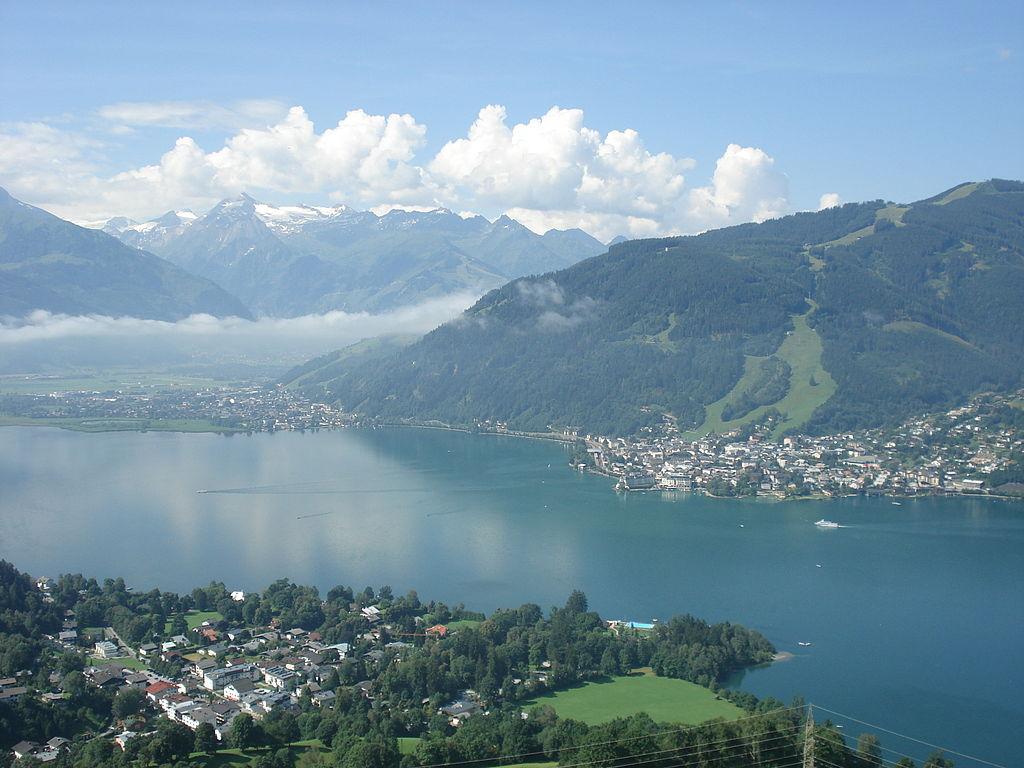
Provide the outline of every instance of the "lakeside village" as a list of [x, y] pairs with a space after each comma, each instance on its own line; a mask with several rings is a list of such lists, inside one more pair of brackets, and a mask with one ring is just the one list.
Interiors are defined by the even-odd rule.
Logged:
[[769, 417], [759, 424], [720, 435], [712, 434], [696, 440], [686, 440], [670, 419], [634, 438], [583, 437], [587, 452], [574, 455], [575, 467], [620, 478], [616, 490], [675, 490], [701, 492], [715, 496], [763, 496], [777, 498], [825, 498], [858, 494], [909, 496], [937, 494], [979, 494], [1024, 499], [1024, 389], [1010, 396], [986, 395], [977, 397], [961, 408], [912, 420], [895, 428], [867, 430], [828, 436], [793, 435], [778, 441], [770, 439], [777, 419]]
[[[985, 394], [974, 398], [962, 407], [914, 419], [894, 428], [867, 430], [824, 436], [794, 435], [773, 440], [779, 416], [770, 412], [760, 422], [724, 433], [689, 440], [670, 417], [630, 438], [588, 435], [572, 430], [528, 435], [578, 444], [570, 462], [574, 468], [618, 478], [617, 491], [685, 491], [725, 497], [826, 498], [859, 494], [906, 496], [941, 494], [977, 494], [1024, 499], [1024, 389], [1010, 395]], [[254, 385], [242, 388], [214, 387], [194, 390], [84, 391], [0, 396], [0, 413], [40, 423], [74, 420], [82, 428], [140, 428], [184, 421], [222, 432], [298, 431], [374, 425], [376, 421], [310, 400], [284, 387]], [[480, 421], [473, 426], [477, 432], [520, 435], [502, 422]]]
[[[827, 498], [863, 494], [897, 496], [942, 495], [986, 495], [1024, 499], [1024, 389], [1008, 396], [989, 394], [976, 397], [963, 407], [911, 420], [895, 428], [867, 430], [827, 436], [791, 435], [775, 441], [772, 434], [778, 425], [778, 416], [769, 414], [761, 422], [725, 433], [689, 439], [677, 429], [675, 422], [666, 416], [658, 427], [645, 427], [638, 437], [616, 438], [565, 431], [532, 437], [549, 437], [579, 444], [569, 463], [575, 468], [617, 478], [616, 491], [678, 491], [702, 493], [718, 497]], [[482, 421], [475, 425], [479, 431], [517, 435], [502, 422]]]
[[143, 392], [127, 390], [100, 391], [90, 390], [0, 396], [0, 413], [33, 420], [81, 420], [146, 422], [175, 421], [205, 422], [212, 431], [235, 432], [261, 432], [310, 430], [358, 425], [360, 420], [327, 404], [313, 402], [284, 387], [254, 385], [246, 387], [210, 387], [193, 390], [154, 389]]

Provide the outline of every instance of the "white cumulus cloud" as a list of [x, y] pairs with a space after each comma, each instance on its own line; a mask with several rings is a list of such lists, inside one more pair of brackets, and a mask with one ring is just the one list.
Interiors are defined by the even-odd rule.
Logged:
[[782, 215], [788, 211], [788, 180], [774, 166], [774, 159], [761, 149], [730, 144], [723, 155], [717, 160], [714, 174], [710, 185], [693, 189], [689, 196], [691, 221], [702, 223], [704, 229], [738, 222], [753, 221], [759, 222]]
[[834, 192], [822, 194], [819, 200], [818, 211], [825, 210], [827, 209], [840, 206], [842, 202], [840, 195]]
[[376, 210], [443, 206], [493, 217], [506, 212], [536, 231], [577, 226], [605, 240], [619, 234], [635, 237], [696, 232], [712, 227], [777, 216], [789, 210], [787, 180], [764, 149], [729, 144], [717, 161], [711, 178], [703, 187], [689, 182], [696, 165], [693, 159], [650, 149], [636, 130], [626, 128], [603, 133], [586, 125], [583, 110], [554, 107], [540, 116], [515, 124], [501, 105], [484, 106], [463, 137], [451, 138], [431, 157], [421, 157], [427, 129], [410, 114], [373, 115], [356, 108], [335, 124], [319, 131], [302, 106], [284, 109], [273, 101], [252, 101], [219, 107], [199, 102], [134, 102], [110, 105], [99, 110], [101, 118], [136, 131], [151, 126], [208, 128], [215, 124], [234, 126], [220, 148], [205, 149], [192, 137], [183, 134], [154, 164], [102, 174], [96, 160], [104, 150], [80, 135], [43, 124], [0, 125], [0, 182], [17, 196], [75, 220], [93, 220], [118, 214], [144, 219], [172, 208], [206, 209], [220, 199], [243, 191], [278, 199], [315, 195]]

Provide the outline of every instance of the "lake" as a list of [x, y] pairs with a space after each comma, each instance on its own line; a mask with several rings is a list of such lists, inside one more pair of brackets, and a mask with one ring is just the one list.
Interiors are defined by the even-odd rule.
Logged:
[[[818, 705], [1007, 765], [1018, 759], [1017, 737], [1024, 732], [1024, 659], [1024, 505], [982, 499], [934, 498], [915, 500], [849, 499], [827, 502], [730, 501], [659, 493], [615, 495], [610, 479], [569, 471], [564, 447], [548, 442], [430, 430], [392, 429], [223, 436], [208, 434], [138, 433], [83, 434], [47, 428], [0, 428], [0, 556], [37, 576], [79, 571], [98, 578], [123, 576], [134, 588], [185, 591], [217, 579], [232, 589], [259, 590], [280, 576], [326, 589], [336, 584], [383, 586], [484, 611], [533, 601], [545, 608], [563, 603], [571, 590], [581, 588], [604, 617], [647, 621], [687, 612], [712, 620], [731, 620], [757, 629], [794, 659], [744, 674], [733, 683], [756, 694], [788, 700], [798, 694]], [[920, 757], [925, 748], [886, 734], [884, 746]], [[824, 516], [845, 527], [822, 531], [811, 523]], [[853, 736], [864, 729], [837, 716]]]

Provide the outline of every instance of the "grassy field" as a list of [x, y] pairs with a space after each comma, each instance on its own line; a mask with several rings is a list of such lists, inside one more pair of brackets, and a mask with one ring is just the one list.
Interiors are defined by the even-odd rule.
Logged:
[[851, 245], [858, 240], [874, 233], [874, 225], [872, 224], [867, 226], [836, 239], [822, 244], [827, 248], [830, 247]]
[[540, 704], [550, 704], [561, 717], [575, 719], [594, 725], [619, 717], [642, 712], [648, 713], [655, 721], [689, 724], [699, 723], [718, 717], [734, 719], [742, 715], [742, 710], [727, 701], [716, 699], [715, 694], [708, 689], [685, 681], [659, 677], [648, 671], [613, 678], [607, 682], [588, 683], [578, 687], [545, 695], [523, 703], [524, 707]]
[[[871, 224], [841, 237], [821, 244], [827, 248], [850, 245], [864, 237], [874, 234], [875, 226]], [[891, 205], [877, 210], [875, 216], [876, 220], [887, 220], [898, 226], [902, 226], [903, 215], [909, 210], [909, 206]], [[940, 201], [941, 204], [949, 201]]]
[[463, 619], [450, 622], [445, 625], [449, 631], [455, 631], [464, 628], [477, 628], [482, 622], [478, 620], [467, 619]]
[[[786, 419], [774, 430], [773, 437], [777, 437], [787, 430], [800, 427], [808, 420], [815, 409], [827, 401], [835, 391], [835, 381], [821, 364], [822, 342], [817, 332], [808, 325], [806, 315], [793, 317], [794, 329], [784, 340], [775, 354], [791, 366], [791, 376], [789, 389], [784, 397], [775, 403], [759, 407], [742, 417], [731, 421], [723, 421], [721, 415], [726, 405], [751, 385], [756, 378], [759, 364], [765, 358], [749, 356], [746, 361], [744, 374], [730, 392], [719, 400], [707, 406], [705, 420], [699, 428], [685, 435], [692, 440], [712, 432], [723, 433], [760, 419], [770, 407], [786, 415]], [[816, 386], [809, 384], [813, 376]]]
[[0, 375], [0, 393], [19, 394], [46, 394], [65, 391], [94, 391], [127, 390], [137, 391], [145, 389], [162, 388], [200, 389], [209, 386], [224, 385], [230, 383], [206, 377], [165, 373], [127, 371], [99, 374], [61, 375]]
[[223, 615], [216, 611], [189, 611], [185, 616], [187, 626], [190, 631], [199, 626], [205, 621], [223, 621]]
[[896, 321], [888, 323], [883, 326], [883, 330], [895, 332], [923, 334], [937, 336], [965, 347], [974, 350], [978, 349], [969, 342], [958, 336], [924, 324], [919, 322], [911, 321]]
[[104, 666], [110, 664], [116, 664], [121, 665], [125, 668], [139, 670], [146, 669], [147, 665], [142, 661], [132, 657], [125, 657], [113, 659], [106, 659], [95, 657], [88, 657], [88, 663], [97, 666]]
[[[199, 626], [205, 621], [219, 621], [223, 620], [223, 615], [216, 611], [190, 611], [185, 614], [187, 629], [191, 630]], [[164, 634], [169, 634], [171, 630], [171, 622], [169, 619], [165, 624]]]
[[38, 418], [6, 415], [0, 414], [0, 426], [49, 426], [75, 431], [95, 433], [104, 432], [135, 431], [204, 432], [235, 432], [240, 430], [219, 426], [203, 420], [171, 419], [83, 418]]
[[962, 185], [954, 189], [941, 199], [935, 202], [936, 205], [945, 205], [959, 199], [969, 196], [980, 186], [979, 181]]
[[905, 206], [891, 205], [876, 211], [876, 221], [885, 219], [892, 222], [898, 226], [903, 226], [902, 220], [903, 216], [910, 208], [910, 206]]
[[421, 740], [419, 737], [397, 737], [398, 745], [400, 753], [404, 755], [409, 754], [413, 754], [418, 746]]
[[674, 352], [678, 350], [678, 344], [670, 340], [669, 335], [678, 324], [678, 318], [676, 313], [670, 313], [668, 320], [668, 324], [665, 329], [654, 335], [650, 335], [641, 337], [641, 342], [649, 344], [653, 344], [668, 352]]

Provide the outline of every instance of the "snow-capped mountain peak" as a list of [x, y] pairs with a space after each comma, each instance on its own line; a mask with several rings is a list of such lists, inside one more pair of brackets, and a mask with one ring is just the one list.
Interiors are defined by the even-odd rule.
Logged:
[[258, 202], [255, 206], [255, 214], [261, 221], [271, 229], [282, 234], [291, 234], [301, 229], [306, 225], [315, 222], [322, 222], [351, 211], [347, 205], [341, 205], [332, 207], [320, 206], [311, 206], [303, 204], [296, 205], [276, 206]]

